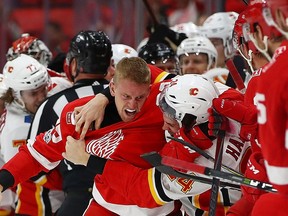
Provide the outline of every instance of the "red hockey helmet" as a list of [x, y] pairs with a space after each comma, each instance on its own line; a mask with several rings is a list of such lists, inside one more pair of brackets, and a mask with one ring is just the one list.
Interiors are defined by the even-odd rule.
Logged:
[[[250, 3], [250, 4], [242, 14], [242, 19], [243, 17], [246, 21], [243, 25], [243, 34], [244, 40], [248, 42], [249, 44], [249, 41], [253, 42], [254, 46], [270, 61], [271, 61], [271, 57], [268, 53], [268, 44], [267, 40], [269, 39], [276, 38], [282, 35], [275, 26], [268, 25], [264, 18], [263, 14], [268, 7], [265, 1], [263, 0], [256, 0], [251, 2]], [[254, 33], [258, 32], [257, 28], [258, 26], [261, 30], [263, 36], [262, 41], [264, 45], [259, 44], [259, 43], [256, 39]], [[253, 48], [252, 46], [251, 44], [251, 48]]]
[[252, 42], [248, 36], [244, 37], [243, 28], [246, 25], [250, 25], [245, 23], [247, 23], [247, 22], [245, 18], [245, 13], [241, 13], [238, 17], [235, 23], [233, 31], [233, 46], [241, 55], [248, 63], [251, 69], [252, 69], [252, 53], [257, 53], [259, 52]]
[[288, 19], [288, 1], [286, 0], [265, 0], [266, 4], [264, 4], [263, 14], [264, 18], [268, 25], [273, 26], [275, 26], [287, 39], [288, 37], [288, 24], [286, 20]]

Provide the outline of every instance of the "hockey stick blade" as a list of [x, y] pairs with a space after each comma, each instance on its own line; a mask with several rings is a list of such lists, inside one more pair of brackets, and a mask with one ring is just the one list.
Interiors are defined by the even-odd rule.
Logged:
[[[191, 143], [189, 143], [181, 139], [176, 138], [172, 137], [166, 137], [168, 138], [177, 142], [178, 142], [200, 154], [202, 156], [214, 163], [215, 161], [215, 159], [200, 148], [196, 146]], [[236, 171], [237, 170], [231, 169], [231, 168], [227, 166], [222, 164], [221, 167], [226, 170], [236, 175], [243, 176], [241, 173]]]
[[[212, 185], [212, 179], [183, 173], [177, 171], [172, 168], [172, 167], [162, 164], [162, 156], [160, 155], [156, 152], [152, 152], [141, 155], [141, 157], [148, 162], [160, 172], [162, 173], [176, 177], [187, 179], [190, 179], [194, 181], [200, 182], [206, 184]], [[228, 187], [233, 188], [240, 189], [240, 187], [239, 185], [227, 182], [220, 182], [220, 186], [223, 187]]]
[[211, 168], [203, 166], [198, 164], [192, 163], [174, 158], [165, 156], [163, 156], [162, 159], [162, 164], [165, 165], [169, 166], [173, 168], [181, 169], [186, 171], [190, 171], [202, 174], [209, 176], [215, 177], [231, 181], [236, 183], [255, 188], [263, 190], [269, 192], [277, 192], [277, 190], [269, 183], [255, 180], [235, 175], [221, 171], [215, 170]]

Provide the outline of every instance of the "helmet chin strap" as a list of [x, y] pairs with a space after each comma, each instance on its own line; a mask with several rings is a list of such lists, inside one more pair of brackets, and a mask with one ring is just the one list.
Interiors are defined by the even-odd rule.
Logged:
[[268, 37], [266, 36], [263, 37], [263, 41], [265, 48], [263, 49], [259, 47], [261, 46], [259, 46], [257, 41], [256, 40], [253, 36], [252, 34], [249, 34], [250, 39], [258, 50], [266, 57], [269, 62], [273, 61], [272, 60], [272, 59], [268, 53]]

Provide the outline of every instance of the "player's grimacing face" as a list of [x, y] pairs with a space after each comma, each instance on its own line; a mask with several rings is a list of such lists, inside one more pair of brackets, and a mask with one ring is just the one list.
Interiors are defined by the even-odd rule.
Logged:
[[139, 84], [133, 81], [126, 79], [120, 79], [116, 85], [113, 81], [110, 84], [111, 93], [115, 98], [115, 102], [117, 110], [122, 120], [122, 121], [127, 122], [131, 121], [135, 118], [136, 114], [140, 111], [150, 92], [150, 84]]
[[162, 129], [167, 131], [173, 136], [180, 128], [179, 124], [178, 123], [175, 119], [168, 116], [167, 114], [163, 113], [163, 117], [164, 123], [162, 127]]

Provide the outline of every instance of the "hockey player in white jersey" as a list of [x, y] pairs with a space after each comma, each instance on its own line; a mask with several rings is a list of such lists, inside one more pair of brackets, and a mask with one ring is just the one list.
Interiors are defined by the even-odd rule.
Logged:
[[[28, 132], [33, 116], [37, 109], [47, 96], [50, 82], [49, 81], [49, 76], [46, 68], [33, 58], [24, 54], [20, 54], [19, 56], [5, 64], [3, 71], [4, 78], [3, 80], [7, 90], [3, 95], [2, 98], [5, 102], [6, 110], [2, 116], [1, 121], [1, 133], [0, 137], [1, 147], [1, 152], [5, 162], [6, 162], [15, 155], [18, 151], [19, 146], [25, 145]], [[44, 177], [37, 182], [30, 181], [18, 187], [17, 193], [18, 199], [15, 211], [16, 214], [43, 215], [42, 214], [40, 209], [44, 211], [42, 203], [46, 203], [42, 196], [46, 191], [41, 187], [45, 182]], [[38, 200], [42, 200], [42, 202], [38, 202]]]

